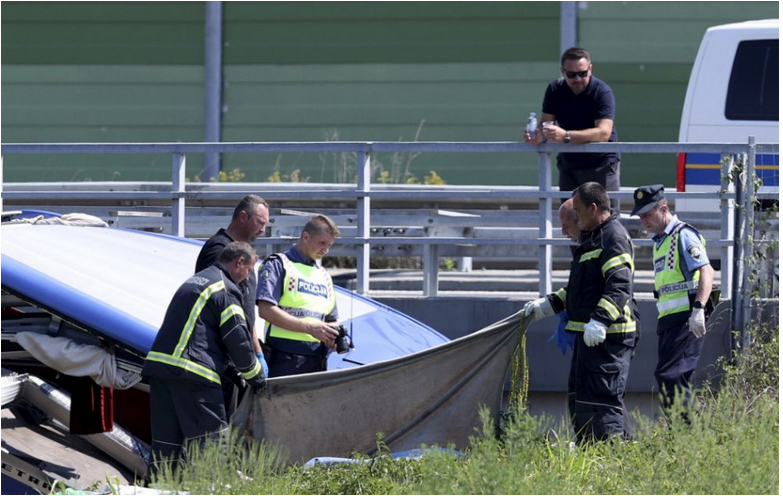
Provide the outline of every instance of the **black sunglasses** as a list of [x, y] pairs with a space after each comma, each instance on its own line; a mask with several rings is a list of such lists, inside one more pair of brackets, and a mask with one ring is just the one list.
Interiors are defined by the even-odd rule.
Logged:
[[573, 79], [577, 77], [584, 78], [588, 76], [589, 70], [581, 71], [577, 72], [567, 71], [564, 70], [563, 72], [568, 79]]

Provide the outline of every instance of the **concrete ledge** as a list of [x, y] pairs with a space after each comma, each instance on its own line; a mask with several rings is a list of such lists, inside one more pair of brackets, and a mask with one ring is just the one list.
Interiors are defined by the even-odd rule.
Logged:
[[[374, 299], [405, 313], [427, 324], [452, 339], [474, 332], [520, 310], [533, 295], [497, 296], [485, 294], [471, 295], [466, 293], [459, 296], [420, 297], [402, 296], [374, 296]], [[548, 417], [555, 426], [567, 421], [567, 382], [571, 354], [563, 355], [555, 343], [547, 341], [557, 327], [557, 318], [551, 317], [535, 323], [528, 330], [527, 352], [530, 376], [529, 391], [529, 407], [532, 415]], [[642, 319], [642, 335], [631, 365], [626, 396], [626, 405], [632, 416], [637, 413], [653, 419], [659, 415], [658, 395], [654, 372], [657, 361], [657, 310], [653, 298], [638, 300]], [[694, 379], [694, 384], [702, 384], [706, 381], [717, 383], [720, 373], [715, 364], [719, 357], [728, 357], [731, 350], [731, 304], [723, 300], [710, 318], [704, 349]], [[757, 300], [757, 321], [775, 327], [779, 326], [779, 300]], [[505, 387], [510, 387], [507, 379]]]
[[[520, 310], [530, 298], [510, 296], [465, 295], [461, 296], [418, 297], [402, 296], [374, 296], [374, 299], [411, 316], [434, 328], [448, 337], [454, 339], [468, 334], [500, 320]], [[547, 342], [558, 324], [555, 316], [532, 324], [528, 331], [527, 349], [530, 366], [530, 393], [562, 393], [566, 392], [568, 371], [570, 366], [570, 353], [563, 356], [554, 342]], [[639, 393], [654, 396], [657, 392], [657, 387], [653, 374], [657, 361], [657, 310], [653, 299], [638, 300], [642, 319], [642, 335], [633, 360], [627, 389], [629, 393]], [[713, 379], [718, 373], [714, 365], [719, 356], [729, 356], [731, 345], [730, 327], [731, 319], [730, 301], [722, 301], [708, 322], [708, 332], [700, 362], [694, 378], [696, 384]], [[777, 327], [778, 319], [779, 300], [764, 300], [759, 302], [761, 321]]]

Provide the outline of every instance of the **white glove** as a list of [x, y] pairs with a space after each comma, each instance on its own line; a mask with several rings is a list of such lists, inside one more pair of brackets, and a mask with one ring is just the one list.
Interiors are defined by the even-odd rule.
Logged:
[[525, 317], [532, 315], [533, 321], [537, 321], [545, 317], [554, 315], [554, 311], [548, 299], [546, 297], [528, 302], [523, 309], [523, 313]]
[[606, 338], [607, 326], [600, 322], [592, 319], [584, 326], [584, 342], [589, 347], [595, 346], [603, 342]]
[[705, 322], [705, 313], [703, 308], [694, 308], [689, 319], [688, 323], [690, 331], [698, 338], [705, 336], [707, 332]]

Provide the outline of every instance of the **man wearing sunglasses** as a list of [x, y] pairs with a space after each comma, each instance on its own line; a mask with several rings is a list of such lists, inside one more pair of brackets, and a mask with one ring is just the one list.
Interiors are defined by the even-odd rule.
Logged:
[[[571, 47], [561, 55], [561, 78], [553, 81], [547, 87], [543, 101], [540, 128], [534, 139], [525, 130], [525, 142], [533, 144], [552, 142], [578, 144], [592, 142], [617, 142], [617, 133], [614, 126], [615, 100], [613, 92], [609, 85], [592, 75], [591, 55], [583, 48]], [[598, 182], [608, 191], [617, 191], [620, 187], [620, 153], [559, 153], [557, 160], [559, 175], [559, 186], [561, 191], [570, 191], [587, 182]], [[619, 199], [611, 199], [612, 212], [619, 213]]]

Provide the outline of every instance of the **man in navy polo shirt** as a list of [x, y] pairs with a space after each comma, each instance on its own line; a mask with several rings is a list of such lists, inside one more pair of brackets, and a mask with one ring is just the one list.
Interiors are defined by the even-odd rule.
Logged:
[[[593, 76], [590, 55], [584, 48], [571, 47], [561, 55], [561, 78], [553, 81], [547, 87], [543, 101], [540, 127], [535, 139], [525, 130], [525, 142], [539, 145], [548, 141], [562, 143], [617, 142], [617, 133], [614, 125], [615, 101], [612, 89], [603, 81]], [[608, 191], [617, 191], [620, 187], [620, 153], [560, 153], [557, 158], [559, 174], [559, 186], [561, 191], [570, 191], [587, 182], [598, 182]], [[619, 213], [619, 199], [611, 199], [612, 212]]]

